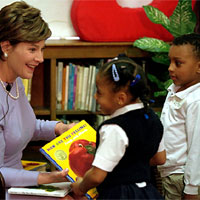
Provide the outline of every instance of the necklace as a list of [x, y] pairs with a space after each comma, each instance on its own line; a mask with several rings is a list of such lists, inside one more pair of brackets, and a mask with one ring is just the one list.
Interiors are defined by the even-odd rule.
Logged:
[[17, 81], [15, 81], [16, 83], [16, 96], [13, 96], [10, 92], [9, 90], [8, 92], [2, 80], [0, 79], [1, 84], [5, 91], [12, 99], [17, 100], [19, 97], [19, 91]]

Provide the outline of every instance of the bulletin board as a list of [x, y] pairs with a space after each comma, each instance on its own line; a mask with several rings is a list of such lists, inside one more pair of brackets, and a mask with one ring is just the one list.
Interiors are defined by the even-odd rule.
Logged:
[[[52, 31], [52, 35], [50, 39], [68, 39], [75, 38], [76, 40], [76, 34], [74, 30], [71, 22], [70, 13], [71, 5], [73, 0], [24, 0], [24, 1], [33, 6], [41, 10], [41, 12], [42, 16], [47, 23], [48, 23], [51, 30]], [[0, 9], [6, 5], [7, 5], [16, 1], [17, 0], [0, 0]]]

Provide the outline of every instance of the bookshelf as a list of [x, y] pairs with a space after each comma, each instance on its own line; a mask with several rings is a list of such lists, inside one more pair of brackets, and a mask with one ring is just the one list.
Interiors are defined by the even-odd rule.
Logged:
[[[45, 61], [41, 69], [45, 72], [45, 68], [49, 67], [49, 73], [45, 73], [45, 78], [49, 83], [49, 95], [47, 91], [43, 90], [44, 97], [48, 96], [49, 100], [49, 106], [45, 107], [33, 107], [34, 111], [37, 116], [45, 116], [43, 115], [49, 116], [50, 120], [55, 120], [57, 115], [65, 114], [68, 115], [84, 115], [91, 114], [89, 115], [95, 114], [88, 111], [66, 111], [56, 110], [56, 69], [57, 59], [90, 59], [95, 58], [99, 59], [104, 58], [112, 58], [116, 57], [120, 53], [124, 53], [128, 56], [134, 58], [140, 58], [147, 57], [147, 54], [148, 53], [134, 47], [132, 42], [88, 42], [76, 40], [46, 40], [46, 47], [44, 53], [44, 59], [49, 61], [47, 67]], [[37, 73], [36, 81], [42, 80], [41, 73]], [[34, 95], [34, 93], [37, 93], [36, 89], [32, 88], [33, 97], [39, 98], [37, 94]]]

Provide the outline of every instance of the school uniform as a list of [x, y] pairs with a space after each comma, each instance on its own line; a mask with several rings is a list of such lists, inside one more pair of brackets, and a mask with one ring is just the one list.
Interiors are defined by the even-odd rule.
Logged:
[[[179, 193], [180, 198], [184, 193], [188, 194], [197, 195], [200, 184], [200, 175], [199, 171], [200, 159], [200, 150], [199, 146], [200, 142], [200, 136], [199, 138], [200, 128], [199, 124], [200, 118], [199, 112], [200, 110], [200, 83], [195, 84], [180, 92], [175, 92], [181, 87], [174, 84], [174, 83], [168, 87], [168, 94], [165, 101], [162, 112], [161, 116], [161, 120], [164, 127], [164, 139], [166, 150], [167, 155], [167, 159], [165, 164], [159, 167], [160, 174], [163, 180], [168, 177], [172, 180], [172, 175], [178, 175], [182, 178], [181, 182], [182, 187]], [[174, 187], [174, 179], [169, 185], [169, 191], [174, 191], [171, 193], [175, 194]], [[178, 191], [180, 189], [175, 189]]]
[[99, 199], [163, 199], [159, 192], [154, 188], [150, 182], [150, 167], [149, 162], [151, 157], [157, 152], [161, 138], [162, 140], [163, 129], [162, 125], [157, 115], [151, 110], [148, 113], [148, 119], [145, 118], [143, 104], [139, 103], [137, 104], [132, 104], [119, 109], [110, 117], [112, 118], [103, 122], [99, 127], [97, 131], [98, 135], [97, 138], [97, 150], [93, 164], [95, 166], [108, 172], [108, 174], [104, 181], [97, 187], [99, 194]]

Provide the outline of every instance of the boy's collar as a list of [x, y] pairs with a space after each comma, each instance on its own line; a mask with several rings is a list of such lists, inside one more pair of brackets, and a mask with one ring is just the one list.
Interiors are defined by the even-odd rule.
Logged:
[[200, 87], [200, 83], [195, 84], [180, 92], [176, 92], [178, 93], [175, 92], [181, 87], [179, 86], [177, 86], [173, 83], [169, 86], [168, 91], [169, 93], [170, 91], [171, 95], [176, 96], [181, 99], [183, 99], [192, 91], [197, 90], [195, 89]]

